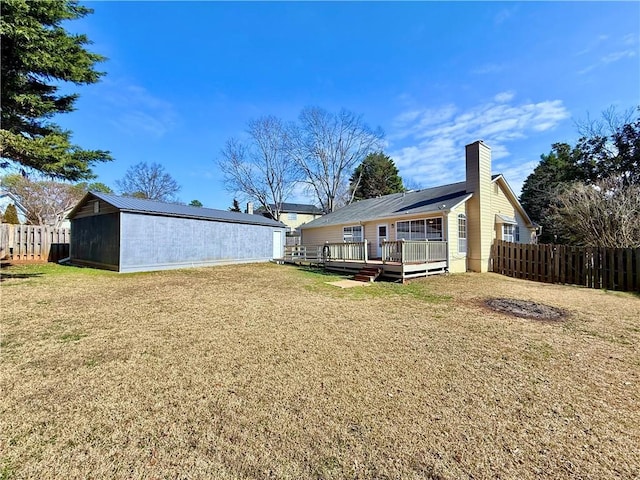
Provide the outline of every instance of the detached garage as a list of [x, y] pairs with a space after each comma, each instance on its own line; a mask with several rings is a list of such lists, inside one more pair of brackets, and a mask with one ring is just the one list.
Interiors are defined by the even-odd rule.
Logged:
[[152, 201], [93, 192], [89, 192], [68, 215], [71, 222], [70, 260], [72, 264], [95, 267], [123, 272], [134, 272], [237, 263], [264, 262], [283, 257], [285, 225], [262, 216]]

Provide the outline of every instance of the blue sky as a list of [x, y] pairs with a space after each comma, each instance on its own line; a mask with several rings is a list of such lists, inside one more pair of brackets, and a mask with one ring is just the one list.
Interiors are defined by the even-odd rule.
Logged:
[[386, 152], [395, 160], [401, 175], [410, 185], [424, 187], [464, 180], [464, 145], [481, 138], [493, 149], [493, 173], [503, 173], [517, 194], [525, 178], [555, 141], [576, 142], [575, 121], [598, 115], [612, 104], [623, 111], [640, 103], [640, 3], [553, 2], [533, 3], [494, 2], [327, 3], [108, 2], [83, 2], [96, 11], [91, 16], [67, 24], [69, 30], [86, 33], [93, 42], [91, 49], [110, 58], [99, 68], [108, 73], [99, 84], [74, 88], [80, 95], [76, 112], [55, 119], [74, 132], [73, 141], [85, 147], [111, 150], [115, 160], [95, 167], [99, 180], [114, 188], [129, 166], [141, 161], [161, 163], [182, 187], [178, 197], [185, 203], [198, 198], [206, 207], [227, 209], [235, 196], [225, 190], [216, 162], [227, 138], [242, 136], [249, 120], [269, 114], [293, 121], [303, 107], [313, 105], [337, 112], [342, 107], [362, 115], [365, 122], [386, 132]]

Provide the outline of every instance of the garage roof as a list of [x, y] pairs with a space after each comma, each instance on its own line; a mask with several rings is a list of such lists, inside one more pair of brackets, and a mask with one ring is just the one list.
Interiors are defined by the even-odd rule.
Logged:
[[261, 225], [285, 228], [284, 224], [265, 217], [261, 215], [252, 215], [243, 213], [185, 205], [168, 203], [102, 193], [98, 192], [88, 192], [73, 210], [69, 213], [68, 218], [73, 219], [82, 206], [92, 199], [98, 199], [107, 203], [119, 210], [125, 212], [207, 220], [234, 223]]

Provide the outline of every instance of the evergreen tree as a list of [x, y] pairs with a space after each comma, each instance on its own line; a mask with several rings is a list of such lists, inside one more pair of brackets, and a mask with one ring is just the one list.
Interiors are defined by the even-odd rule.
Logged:
[[568, 240], [554, 220], [550, 207], [553, 199], [579, 177], [580, 172], [576, 164], [576, 152], [571, 146], [565, 143], [555, 143], [548, 155], [541, 155], [541, 162], [527, 178], [524, 182], [520, 199], [522, 205], [533, 221], [542, 226], [542, 235], [538, 240], [542, 243], [564, 243]]
[[112, 194], [114, 193], [112, 189], [110, 187], [103, 183], [99, 182], [92, 182], [87, 185], [86, 190], [108, 194]]
[[196, 199], [194, 200], [192, 200], [189, 204], [190, 206], [199, 207], [203, 207], [203, 203]]
[[620, 179], [624, 185], [640, 185], [640, 107], [635, 111], [636, 119], [630, 111], [624, 119], [612, 108], [602, 114], [606, 122], [595, 122], [583, 131], [584, 135], [579, 140], [576, 147], [576, 161], [580, 171], [580, 181], [587, 183], [593, 183], [613, 177]]
[[8, 205], [2, 219], [2, 223], [12, 224], [16, 225], [20, 223], [15, 205], [13, 203]]
[[398, 174], [398, 170], [393, 160], [382, 152], [378, 152], [367, 155], [363, 161], [355, 170], [350, 179], [350, 188], [352, 201], [360, 200], [405, 191], [402, 179]]
[[0, 139], [0, 166], [6, 167], [13, 163], [62, 179], [77, 180], [93, 177], [90, 166], [96, 162], [111, 160], [110, 152], [99, 150], [85, 150], [70, 142], [71, 132], [63, 129], [49, 120], [56, 115], [73, 111], [78, 94], [59, 94], [60, 82], [69, 82], [78, 85], [96, 83], [103, 74], [94, 69], [96, 64], [104, 60], [102, 56], [88, 51], [84, 47], [90, 43], [86, 35], [70, 34], [61, 27], [64, 21], [82, 18], [93, 11], [71, 0], [54, 0], [39, 2], [29, 2], [25, 0], [3, 0], [0, 21], [1, 43], [1, 95], [2, 101]]

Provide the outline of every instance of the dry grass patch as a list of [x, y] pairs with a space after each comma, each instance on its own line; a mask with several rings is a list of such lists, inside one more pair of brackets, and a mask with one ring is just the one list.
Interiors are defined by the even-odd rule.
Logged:
[[[128, 275], [50, 265], [35, 267], [12, 267], [13, 277], [2, 282], [2, 303], [0, 471], [5, 478], [452, 478], [632, 478], [640, 476], [640, 386], [640, 300], [632, 295], [526, 282], [490, 274], [439, 276], [400, 285], [379, 282], [366, 288], [338, 289], [324, 282], [338, 278], [276, 265], [250, 265]], [[554, 306], [571, 314], [563, 323], [543, 323], [488, 310], [483, 302], [496, 295]]]

